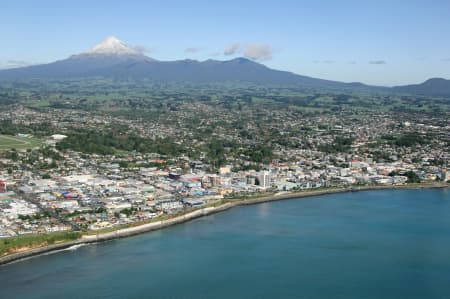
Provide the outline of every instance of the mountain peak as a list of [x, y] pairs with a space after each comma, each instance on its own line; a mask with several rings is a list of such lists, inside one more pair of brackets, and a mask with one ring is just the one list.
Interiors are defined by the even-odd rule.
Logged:
[[443, 83], [449, 81], [446, 79], [438, 77], [433, 77], [435, 78], [431, 78], [422, 83], [422, 84], [433, 83]]
[[99, 54], [120, 55], [139, 54], [139, 52], [127, 45], [123, 42], [114, 36], [110, 36], [103, 41], [92, 48], [88, 51], [88, 54]]

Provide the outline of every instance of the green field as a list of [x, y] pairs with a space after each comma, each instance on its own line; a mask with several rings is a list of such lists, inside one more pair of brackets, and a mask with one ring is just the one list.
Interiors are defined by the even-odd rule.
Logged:
[[0, 151], [4, 150], [8, 150], [13, 148], [16, 149], [24, 149], [33, 148], [41, 145], [41, 141], [39, 139], [31, 137], [21, 137], [5, 135], [0, 135]]
[[81, 234], [76, 232], [60, 232], [58, 233], [53, 233], [38, 235], [31, 235], [15, 237], [5, 238], [0, 240], [0, 256], [16, 252], [18, 249], [42, 247], [43, 246], [52, 245], [56, 243], [61, 243], [75, 240], [80, 238]]

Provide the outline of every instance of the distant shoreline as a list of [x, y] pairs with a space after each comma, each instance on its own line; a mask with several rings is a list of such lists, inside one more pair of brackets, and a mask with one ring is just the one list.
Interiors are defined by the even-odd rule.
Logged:
[[161, 229], [202, 217], [228, 210], [234, 207], [258, 204], [267, 202], [299, 198], [304, 198], [325, 195], [354, 192], [382, 190], [409, 189], [423, 189], [448, 188], [449, 184], [443, 183], [441, 184], [425, 184], [407, 185], [385, 186], [366, 186], [347, 188], [332, 188], [317, 190], [294, 192], [289, 192], [278, 194], [264, 196], [264, 195], [253, 198], [243, 199], [229, 199], [224, 203], [216, 207], [206, 207], [197, 209], [174, 217], [169, 219], [151, 222], [131, 227], [118, 229], [111, 232], [92, 234], [85, 234], [79, 239], [58, 244], [48, 245], [10, 254], [0, 258], [0, 266], [24, 259], [56, 251], [67, 249], [76, 245], [96, 243], [117, 239], [144, 233]]

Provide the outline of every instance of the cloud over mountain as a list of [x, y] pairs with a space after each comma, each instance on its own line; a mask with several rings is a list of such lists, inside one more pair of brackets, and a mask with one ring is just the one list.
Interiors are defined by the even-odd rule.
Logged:
[[247, 44], [245, 48], [243, 53], [244, 57], [255, 60], [260, 61], [262, 61], [271, 60], [273, 56], [273, 49], [270, 45], [266, 44]]
[[239, 52], [241, 45], [240, 47], [240, 43], [235, 43], [225, 48], [224, 53], [224, 55], [228, 56], [236, 54]]
[[1, 63], [0, 64], [0, 69], [4, 69], [15, 68], [23, 67], [32, 65], [34, 64], [23, 60], [8, 60], [8, 61]]
[[136, 46], [131, 46], [132, 49], [139, 53], [143, 54], [147, 53], [151, 53], [155, 51], [155, 49], [153, 48], [149, 48], [144, 46], [138, 45], [134, 45]]

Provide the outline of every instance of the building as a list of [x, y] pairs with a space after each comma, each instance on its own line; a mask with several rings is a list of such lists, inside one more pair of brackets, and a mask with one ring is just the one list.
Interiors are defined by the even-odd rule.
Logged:
[[56, 141], [60, 141], [68, 137], [65, 135], [59, 134], [55, 134], [51, 136], [52, 139]]
[[187, 206], [192, 208], [197, 207], [203, 206], [206, 205], [206, 202], [202, 200], [196, 199], [184, 199], [182, 202]]
[[360, 168], [361, 166], [361, 162], [357, 160], [352, 160], [349, 164], [350, 168]]
[[231, 173], [231, 168], [230, 166], [226, 166], [224, 167], [220, 167], [219, 170], [219, 174], [221, 175], [225, 175]]
[[442, 181], [446, 182], [450, 181], [450, 171], [446, 169], [443, 169], [441, 173], [441, 177]]
[[270, 188], [271, 186], [271, 182], [270, 175], [268, 171], [262, 171], [264, 172], [260, 172], [257, 176], [258, 185], [264, 188]]
[[6, 191], [6, 184], [5, 182], [0, 180], [0, 193], [5, 193]]
[[220, 185], [220, 176], [216, 175], [211, 175], [210, 177], [210, 181], [211, 187], [216, 187]]

